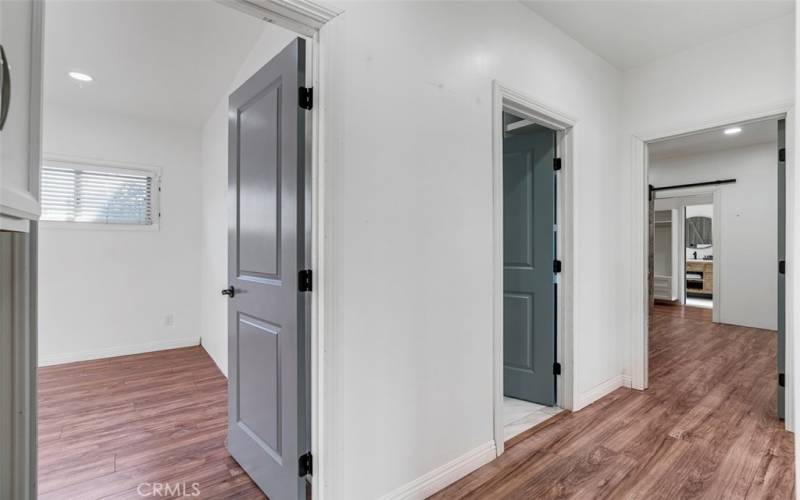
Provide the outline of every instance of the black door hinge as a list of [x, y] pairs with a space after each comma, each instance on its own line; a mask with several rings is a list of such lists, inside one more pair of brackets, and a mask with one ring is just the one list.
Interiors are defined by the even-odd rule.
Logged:
[[562, 262], [559, 260], [554, 260], [553, 263], [553, 273], [561, 273], [562, 269]]
[[781, 387], [785, 387], [785, 375], [784, 373], [780, 373], [778, 379], [778, 385]]
[[554, 158], [553, 161], [553, 170], [556, 171], [560, 171], [562, 168], [562, 162], [561, 158]]
[[561, 375], [562, 371], [561, 369], [561, 365], [559, 362], [555, 362], [553, 365], [553, 374], [556, 375]]
[[298, 473], [299, 477], [304, 477], [313, 474], [313, 462], [312, 455], [309, 451], [299, 457], [298, 463], [299, 469]]
[[785, 148], [780, 148], [779, 151], [779, 160], [780, 162], [784, 162], [786, 161], [786, 157]]
[[780, 260], [778, 264], [779, 264], [779, 268], [778, 270], [779, 274], [785, 274], [785, 260]]
[[302, 109], [311, 110], [313, 106], [313, 88], [308, 88], [300, 86], [299, 89], [299, 105]]
[[313, 277], [312, 270], [301, 270], [298, 274], [298, 288], [300, 292], [308, 292], [312, 291], [313, 287]]

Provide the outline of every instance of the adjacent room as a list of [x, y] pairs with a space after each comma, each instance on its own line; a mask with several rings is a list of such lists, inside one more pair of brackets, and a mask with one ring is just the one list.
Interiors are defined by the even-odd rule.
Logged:
[[702, 372], [709, 390], [697, 401], [693, 411], [707, 414], [708, 428], [721, 439], [725, 420], [734, 418], [740, 426], [761, 425], [770, 438], [790, 439], [784, 428], [785, 406], [785, 348], [784, 261], [785, 179], [784, 120], [782, 116], [741, 123], [648, 144], [651, 218], [651, 295], [649, 343], [649, 392], [693, 402], [693, 389], [679, 381], [689, 374]]
[[42, 198], [39, 255], [39, 409], [38, 492], [40, 498], [90, 498], [152, 494], [157, 484], [181, 485], [190, 495], [195, 485], [207, 499], [221, 494], [261, 498], [262, 493], [227, 452], [227, 299], [219, 291], [227, 286], [228, 95], [296, 37], [293, 33], [215, 2], [48, 2], [45, 20]]

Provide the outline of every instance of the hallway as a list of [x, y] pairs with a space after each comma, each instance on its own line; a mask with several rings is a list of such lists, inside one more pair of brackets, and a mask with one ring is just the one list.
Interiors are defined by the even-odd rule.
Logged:
[[655, 305], [650, 318], [650, 388], [644, 392], [621, 388], [575, 414], [565, 412], [508, 442], [505, 454], [432, 497], [439, 499], [466, 498], [634, 498], [661, 499], [686, 498], [794, 498], [793, 439], [776, 417], [776, 335], [773, 331], [710, 323], [711, 310]]

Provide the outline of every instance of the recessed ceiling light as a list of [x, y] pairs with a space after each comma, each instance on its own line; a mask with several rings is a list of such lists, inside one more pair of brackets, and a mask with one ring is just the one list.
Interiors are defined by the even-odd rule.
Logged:
[[93, 81], [93, 77], [87, 74], [78, 72], [69, 72], [68, 75], [72, 78], [78, 81], [83, 82], [89, 82]]
[[737, 134], [741, 132], [743, 130], [739, 127], [732, 127], [724, 130], [724, 134], [729, 135]]

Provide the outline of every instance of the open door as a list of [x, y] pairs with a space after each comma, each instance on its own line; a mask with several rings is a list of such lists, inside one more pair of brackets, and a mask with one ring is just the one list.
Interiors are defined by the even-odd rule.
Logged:
[[778, 292], [778, 341], [777, 352], [778, 376], [777, 399], [777, 412], [779, 418], [785, 419], [785, 350], [786, 340], [785, 291], [785, 231], [786, 211], [785, 188], [786, 177], [785, 148], [785, 120], [779, 120], [778, 125], [778, 274], [777, 278]]
[[306, 496], [306, 475], [311, 471], [306, 420], [308, 368], [306, 358], [308, 273], [304, 270], [306, 259], [306, 223], [305, 168], [306, 122], [302, 86], [305, 81], [305, 41], [297, 38], [229, 97], [229, 259], [228, 266], [229, 288], [221, 292], [228, 296], [229, 402], [228, 448], [232, 456], [271, 500], [295, 500]]
[[554, 370], [556, 344], [554, 271], [555, 261], [555, 185], [554, 180], [555, 132], [535, 124], [513, 128], [514, 132], [506, 132], [503, 143], [503, 215], [504, 301], [503, 320], [504, 348], [503, 387], [506, 396], [551, 406], [555, 405], [556, 382]]

